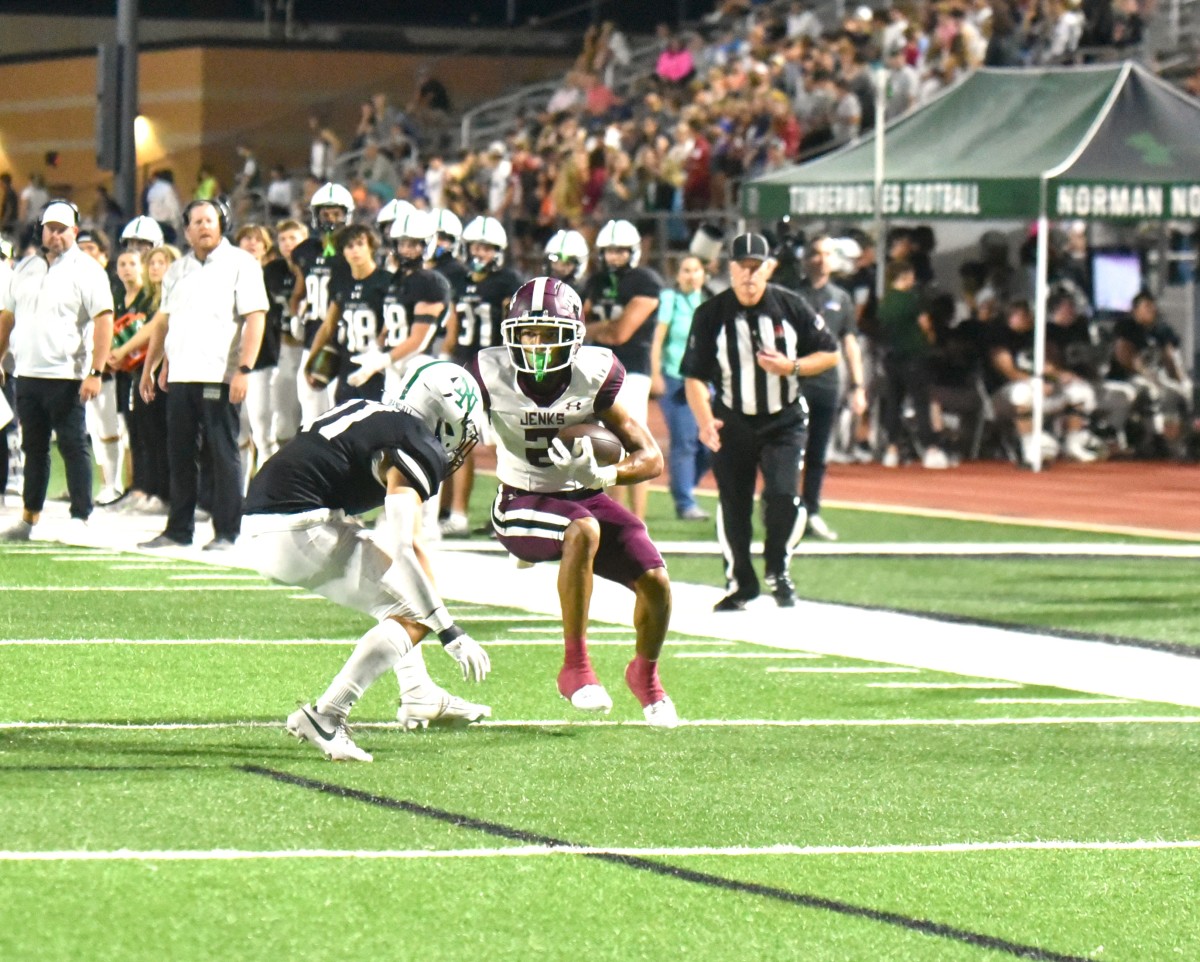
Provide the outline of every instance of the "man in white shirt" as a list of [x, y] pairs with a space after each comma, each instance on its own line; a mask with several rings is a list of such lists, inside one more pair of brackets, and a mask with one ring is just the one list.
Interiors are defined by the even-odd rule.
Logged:
[[[92, 511], [92, 461], [87, 442], [84, 405], [98, 394], [112, 338], [113, 302], [111, 287], [102, 267], [77, 247], [79, 211], [70, 202], [55, 200], [48, 204], [40, 217], [43, 253], [23, 259], [6, 288], [0, 290], [0, 358], [11, 345], [16, 359], [17, 407], [25, 459], [23, 519], [0, 534], [0, 540], [28, 541], [44, 506], [50, 475], [50, 438], [55, 433], [66, 470], [71, 517], [85, 523]], [[6, 378], [0, 369], [0, 384]]]
[[215, 536], [204, 550], [219, 550], [232, 546], [241, 528], [242, 488], [238, 447], [239, 406], [246, 396], [247, 379], [257, 359], [269, 305], [259, 261], [224, 238], [228, 215], [219, 200], [192, 202], [184, 211], [185, 235], [192, 251], [171, 265], [164, 278], [161, 308], [152, 320], [152, 334], [140, 386], [143, 399], [151, 403], [156, 391], [155, 370], [166, 355], [157, 385], [167, 391], [168, 456], [170, 480], [170, 510], [165, 532], [140, 547], [155, 548], [192, 543], [197, 492], [198, 438], [202, 432], [212, 460], [213, 490], [211, 513]]

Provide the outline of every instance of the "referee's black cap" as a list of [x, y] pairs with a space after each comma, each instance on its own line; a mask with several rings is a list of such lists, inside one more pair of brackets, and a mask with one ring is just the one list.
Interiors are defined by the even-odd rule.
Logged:
[[747, 232], [736, 236], [731, 243], [730, 256], [731, 261], [752, 260], [766, 261], [770, 256], [770, 246], [766, 238], [762, 234]]

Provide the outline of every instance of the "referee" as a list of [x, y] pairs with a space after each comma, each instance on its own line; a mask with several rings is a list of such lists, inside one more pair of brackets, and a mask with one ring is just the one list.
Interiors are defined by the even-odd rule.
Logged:
[[730, 289], [703, 303], [696, 311], [681, 366], [688, 402], [697, 420], [700, 440], [714, 452], [712, 467], [719, 493], [718, 535], [725, 556], [727, 595], [713, 607], [715, 611], [739, 611], [760, 592], [750, 553], [754, 496], [758, 470], [762, 472], [765, 529], [764, 559], [766, 579], [780, 608], [794, 606], [795, 594], [787, 569], [792, 549], [803, 533], [805, 518], [797, 492], [806, 436], [807, 408], [798, 382], [836, 366], [838, 345], [821, 318], [795, 293], [767, 282], [772, 267], [767, 240], [761, 234], [745, 233], [733, 239], [730, 255]]

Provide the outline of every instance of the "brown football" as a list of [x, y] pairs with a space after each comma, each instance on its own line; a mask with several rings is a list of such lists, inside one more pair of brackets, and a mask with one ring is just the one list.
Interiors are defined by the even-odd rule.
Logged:
[[624, 452], [620, 439], [612, 431], [600, 424], [594, 423], [581, 423], [565, 427], [559, 431], [557, 437], [572, 451], [574, 441], [585, 436], [590, 437], [597, 464], [603, 466], [615, 464], [623, 458]]

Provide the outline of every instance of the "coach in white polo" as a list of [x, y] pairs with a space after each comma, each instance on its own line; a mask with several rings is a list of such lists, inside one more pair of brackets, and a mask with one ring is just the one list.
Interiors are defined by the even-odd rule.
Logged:
[[73, 203], [57, 200], [48, 203], [41, 216], [42, 252], [21, 261], [0, 301], [0, 358], [12, 346], [15, 360], [17, 416], [21, 427], [25, 466], [22, 519], [0, 534], [2, 540], [28, 540], [44, 506], [50, 475], [50, 438], [54, 433], [65, 465], [72, 518], [85, 523], [92, 511], [92, 462], [85, 425], [84, 404], [97, 395], [112, 339], [113, 299], [108, 277], [97, 262], [77, 248], [78, 212]]
[[140, 546], [154, 548], [192, 543], [198, 479], [197, 458], [201, 434], [212, 463], [213, 489], [211, 512], [215, 536], [205, 550], [230, 548], [240, 531], [243, 490], [238, 449], [239, 407], [246, 395], [247, 375], [252, 371], [260, 348], [268, 303], [261, 267], [253, 256], [230, 243], [223, 235], [227, 226], [224, 205], [214, 201], [194, 201], [184, 211], [185, 236], [192, 250], [170, 266], [164, 278], [161, 308], [152, 320], [152, 335], [139, 389], [145, 401], [152, 401], [156, 391], [154, 371], [166, 353], [158, 383], [167, 390], [168, 457], [170, 481], [170, 509], [165, 532]]

